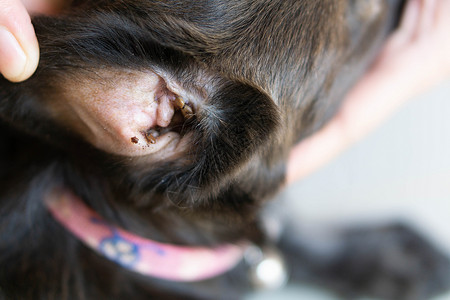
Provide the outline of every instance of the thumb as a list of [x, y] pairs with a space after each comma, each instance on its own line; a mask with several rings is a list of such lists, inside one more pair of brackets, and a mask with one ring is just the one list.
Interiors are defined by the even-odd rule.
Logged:
[[29, 14], [20, 0], [0, 0], [0, 73], [7, 79], [13, 82], [17, 82], [22, 81], [30, 77], [34, 72], [37, 67], [39, 56], [39, 49], [38, 44], [30, 18]]

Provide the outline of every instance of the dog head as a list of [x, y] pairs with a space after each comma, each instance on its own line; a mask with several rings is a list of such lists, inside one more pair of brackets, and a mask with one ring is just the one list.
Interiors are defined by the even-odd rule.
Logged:
[[[42, 152], [28, 152], [34, 161], [45, 161], [42, 151], [51, 151], [87, 179], [94, 175], [101, 179], [101, 191], [114, 203], [136, 209], [172, 207], [185, 211], [207, 212], [215, 218], [225, 216], [227, 220], [245, 220], [259, 203], [275, 193], [284, 182], [284, 165], [291, 146], [303, 137], [312, 133], [330, 118], [347, 90], [368, 66], [392, 25], [395, 2], [372, 0], [358, 1], [194, 1], [76, 0], [62, 15], [54, 17], [36, 16], [33, 21], [41, 48], [40, 64], [35, 76], [19, 85], [0, 80], [0, 118], [32, 140], [38, 139]], [[79, 183], [68, 175], [64, 183], [83, 194]], [[86, 192], [85, 198], [93, 197]]]

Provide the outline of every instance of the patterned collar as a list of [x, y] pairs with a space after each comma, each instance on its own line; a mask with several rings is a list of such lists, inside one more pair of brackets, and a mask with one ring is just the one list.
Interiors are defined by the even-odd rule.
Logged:
[[153, 241], [133, 234], [125, 230], [107, 223], [101, 216], [85, 205], [83, 201], [66, 189], [55, 189], [46, 199], [45, 203], [50, 212], [56, 220], [70, 232], [86, 245], [110, 260], [132, 271], [145, 275], [173, 281], [197, 281], [212, 278], [230, 270], [242, 259], [245, 249], [242, 245], [227, 244], [214, 248], [180, 246]]

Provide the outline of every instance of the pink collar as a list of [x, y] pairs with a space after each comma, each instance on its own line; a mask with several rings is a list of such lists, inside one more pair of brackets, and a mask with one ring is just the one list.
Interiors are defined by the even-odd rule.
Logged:
[[214, 248], [179, 246], [161, 243], [137, 236], [120, 228], [110, 225], [99, 215], [88, 207], [77, 197], [69, 191], [65, 190], [54, 190], [46, 200], [46, 205], [53, 216], [57, 220], [69, 231], [77, 237], [86, 245], [107, 258], [128, 269], [141, 274], [174, 281], [195, 281], [207, 279], [221, 274], [233, 268], [243, 257], [244, 247], [236, 245], [229, 244]]

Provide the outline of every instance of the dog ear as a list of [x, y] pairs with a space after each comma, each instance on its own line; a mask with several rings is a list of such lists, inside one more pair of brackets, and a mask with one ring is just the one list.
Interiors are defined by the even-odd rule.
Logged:
[[245, 84], [222, 79], [216, 86], [216, 92], [208, 97], [198, 112], [198, 117], [193, 137], [190, 141], [190, 146], [184, 154], [184, 159], [157, 164], [147, 165], [141, 165], [140, 171], [131, 173], [125, 174], [126, 182], [132, 183], [136, 191], [154, 192], [160, 194], [172, 195], [176, 195], [177, 205], [198, 204], [217, 195], [226, 186], [236, 178], [236, 174], [244, 169], [252, 158], [262, 157], [265, 150], [275, 142], [280, 124], [280, 115], [277, 107], [269, 96], [255, 88]]
[[[2, 79], [0, 95], [0, 117], [30, 132], [43, 133], [59, 136], [58, 140], [65, 140], [64, 134], [79, 133], [87, 141], [106, 151], [118, 154], [134, 155], [125, 149], [118, 149], [104, 137], [98, 138], [91, 131], [96, 130], [92, 124], [105, 127], [112, 126], [121, 127], [119, 132], [110, 132], [116, 137], [123, 135], [127, 142], [137, 149], [149, 145], [145, 141], [145, 132], [155, 125], [164, 127], [173, 110], [172, 104], [175, 99], [181, 99], [188, 104], [191, 97], [185, 88], [179, 87], [178, 82], [195, 82], [196, 78], [180, 78], [178, 71], [194, 74], [188, 70], [192, 63], [191, 59], [177, 51], [162, 46], [153, 39], [151, 32], [147, 32], [126, 19], [113, 14], [109, 16], [96, 16], [83, 18], [79, 16], [49, 17], [36, 17], [33, 21], [40, 44], [41, 50], [40, 64], [34, 76], [26, 82], [13, 85]], [[74, 106], [85, 109], [81, 116], [77, 116]], [[90, 115], [98, 116], [97, 120], [88, 120], [90, 124], [83, 124]], [[161, 102], [159, 115], [154, 115], [158, 110], [153, 103]], [[144, 102], [155, 109], [142, 109]], [[104, 124], [98, 121], [108, 120], [116, 123]], [[135, 141], [139, 138], [140, 142], [132, 143], [131, 138]], [[58, 127], [64, 127], [64, 133]], [[123, 144], [117, 148], [126, 148]], [[135, 151], [137, 155], [143, 151]]]
[[[155, 32], [140, 28], [125, 18], [104, 16], [100, 19], [73, 17], [54, 18], [42, 17], [33, 20], [41, 47], [41, 60], [35, 75], [27, 81], [16, 85], [1, 81], [0, 104], [0, 118], [6, 119], [14, 126], [19, 127], [52, 143], [58, 143], [68, 151], [86, 153], [73, 146], [74, 141], [86, 141], [107, 152], [136, 158], [124, 161], [122, 156], [117, 164], [117, 173], [139, 191], [146, 195], [150, 192], [165, 193], [172, 191], [184, 199], [200, 199], [211, 195], [211, 190], [219, 191], [253, 157], [259, 153], [273, 140], [280, 121], [280, 114], [271, 97], [256, 87], [228, 78], [204, 65], [191, 55], [161, 43], [154, 38]], [[155, 114], [163, 101], [172, 108], [161, 110], [171, 113], [178, 109], [182, 115], [182, 104], [174, 104], [180, 99], [192, 109], [195, 116], [184, 122], [180, 134], [185, 136], [169, 158], [167, 148], [151, 158], [152, 146], [151, 137], [145, 135], [156, 125], [162, 127], [162, 117]], [[91, 134], [94, 130], [112, 132], [112, 138], [101, 134]], [[154, 101], [159, 102], [153, 110], [147, 111], [142, 103], [151, 105]]]
[[88, 72], [86, 69], [71, 76], [66, 76], [58, 80], [58, 85], [46, 101], [46, 105], [51, 112], [53, 119], [58, 120], [59, 124], [70, 129], [85, 140], [97, 148], [109, 153], [130, 157], [159, 154], [158, 159], [164, 159], [160, 149], [167, 148], [174, 148], [189, 131], [198, 115], [197, 111], [204, 101], [204, 97], [200, 91], [183, 85], [183, 81], [156, 65], [139, 70], [93, 65]]

